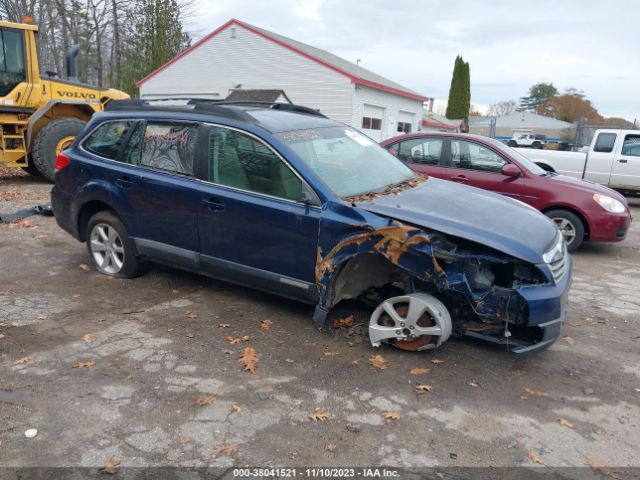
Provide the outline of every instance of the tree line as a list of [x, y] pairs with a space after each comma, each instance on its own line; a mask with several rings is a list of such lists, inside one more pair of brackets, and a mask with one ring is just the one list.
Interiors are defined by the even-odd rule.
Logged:
[[28, 15], [39, 28], [37, 38], [40, 72], [42, 77], [66, 77], [65, 58], [69, 46], [80, 45], [80, 53], [77, 60], [77, 74], [79, 81], [97, 86], [121, 89], [132, 95], [136, 94], [135, 83], [189, 46], [192, 38], [184, 31], [183, 22], [191, 14], [192, 0], [0, 0], [0, 18], [14, 22], [20, 22]]

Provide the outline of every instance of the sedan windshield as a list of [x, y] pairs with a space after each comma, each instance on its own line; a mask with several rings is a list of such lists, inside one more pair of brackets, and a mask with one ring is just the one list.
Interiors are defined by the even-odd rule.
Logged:
[[382, 193], [390, 186], [417, 179], [416, 175], [400, 161], [363, 134], [351, 128], [340, 126], [283, 132], [277, 136], [287, 145], [322, 179], [333, 192], [342, 197], [347, 197], [370, 193]]
[[540, 167], [535, 163], [521, 153], [497, 140], [493, 139], [484, 139], [489, 142], [496, 148], [508, 155], [515, 158], [520, 164], [522, 166], [535, 175], [542, 176], [546, 175], [550, 173]]

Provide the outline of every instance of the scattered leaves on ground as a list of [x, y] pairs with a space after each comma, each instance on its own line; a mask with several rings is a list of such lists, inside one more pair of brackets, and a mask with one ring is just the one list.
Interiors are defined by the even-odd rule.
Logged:
[[526, 365], [520, 363], [516, 363], [512, 365], [511, 369], [512, 373], [520, 374], [525, 372], [528, 370], [527, 369]]
[[416, 385], [415, 388], [416, 393], [421, 394], [431, 392], [433, 389], [433, 387], [429, 385], [425, 384], [418, 384], [420, 385]]
[[96, 335], [92, 333], [87, 333], [89, 334], [86, 334], [82, 337], [85, 342], [88, 343], [93, 343], [97, 339]]
[[37, 226], [30, 221], [28, 220], [19, 220], [17, 221], [12, 222], [9, 224], [9, 228], [33, 228]]
[[472, 381], [467, 382], [467, 386], [468, 385], [472, 387], [477, 388], [481, 386], [474, 380], [470, 380]]
[[198, 315], [192, 311], [188, 311], [185, 313], [185, 317], [191, 319], [197, 319], [198, 317]]
[[396, 420], [400, 419], [400, 413], [396, 411], [384, 411], [382, 415], [383, 415], [384, 418], [392, 420]]
[[574, 425], [566, 419], [560, 417], [556, 419], [560, 425], [563, 426], [570, 428], [574, 428]]
[[238, 405], [234, 403], [232, 406], [232, 410], [237, 413], [240, 413], [241, 411], [241, 407]]
[[410, 370], [410, 374], [415, 375], [421, 375], [430, 373], [431, 369], [429, 368], [413, 368]]
[[81, 263], [83, 264], [79, 264], [79, 268], [84, 271], [87, 272], [92, 270], [91, 266], [87, 264]]
[[337, 446], [334, 444], [328, 444], [325, 449], [326, 449], [326, 451], [333, 453], [337, 450]]
[[211, 405], [216, 399], [217, 398], [213, 395], [207, 395], [203, 396], [198, 396], [196, 399], [196, 404], [199, 406], [204, 406]]
[[543, 465], [544, 463], [540, 457], [534, 452], [533, 451], [529, 451], [528, 453], [528, 457], [531, 462], [537, 464]]
[[227, 336], [226, 339], [227, 340], [229, 344], [234, 345], [239, 344], [243, 342], [249, 341], [250, 337], [245, 335], [246, 336], [240, 337]]
[[618, 480], [622, 478], [616, 471], [609, 467], [603, 462], [599, 460], [590, 458], [586, 458], [584, 463], [593, 469], [593, 470], [598, 472], [604, 476], [607, 476], [614, 479]]
[[244, 366], [244, 370], [251, 373], [255, 373], [259, 359], [257, 353], [255, 349], [251, 347], [247, 347], [243, 349], [243, 350], [240, 356], [240, 361]]
[[80, 369], [85, 368], [89, 368], [95, 365], [96, 361], [94, 360], [87, 360], [85, 361], [80, 361], [73, 365], [73, 368], [77, 368]]
[[349, 316], [345, 318], [337, 319], [334, 323], [334, 327], [337, 328], [350, 328], [353, 326], [354, 322], [354, 317], [353, 315], [349, 315]]
[[309, 418], [314, 421], [324, 421], [331, 417], [331, 413], [327, 410], [321, 410], [319, 407], [309, 414]]
[[103, 463], [102, 467], [98, 470], [101, 472], [106, 474], [110, 474], [112, 475], [116, 473], [117, 469], [121, 462], [115, 458], [111, 457]]
[[217, 325], [219, 326], [218, 327], [223, 329], [226, 328], [230, 328], [231, 326], [231, 324], [227, 323], [221, 323]]
[[32, 355], [28, 355], [15, 361], [14, 362], [15, 365], [19, 365], [24, 364], [32, 360]]
[[527, 387], [523, 389], [526, 393], [539, 397], [550, 397], [550, 395], [544, 391], [528, 387]]
[[261, 328], [266, 331], [270, 329], [273, 323], [269, 320], [264, 320], [262, 321], [261, 322]]
[[370, 365], [378, 369], [384, 370], [385, 369], [389, 366], [390, 366], [389, 362], [386, 361], [383, 356], [379, 355], [375, 355], [371, 357], [370, 357], [368, 361]]
[[440, 364], [444, 363], [444, 360], [439, 359], [435, 358], [433, 359], [432, 359], [429, 361], [433, 364]]
[[575, 342], [573, 338], [569, 336], [562, 337], [566, 343], [570, 345], [574, 345]]
[[212, 452], [213, 456], [230, 456], [238, 451], [238, 446], [234, 443], [225, 443], [218, 446], [214, 448]]

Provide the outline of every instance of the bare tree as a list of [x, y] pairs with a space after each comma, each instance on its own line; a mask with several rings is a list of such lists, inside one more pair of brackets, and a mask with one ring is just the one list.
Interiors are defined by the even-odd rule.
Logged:
[[488, 116], [504, 116], [512, 114], [516, 111], [517, 103], [513, 100], [509, 100], [507, 101], [503, 101], [489, 106], [488, 112]]

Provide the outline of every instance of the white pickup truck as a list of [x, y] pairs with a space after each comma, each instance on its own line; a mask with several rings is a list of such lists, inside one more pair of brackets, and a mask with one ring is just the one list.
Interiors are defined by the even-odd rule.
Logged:
[[596, 132], [587, 153], [546, 150], [537, 150], [516, 148], [516, 150], [546, 170], [561, 174], [595, 182], [626, 193], [640, 193], [640, 130], [601, 129]]

